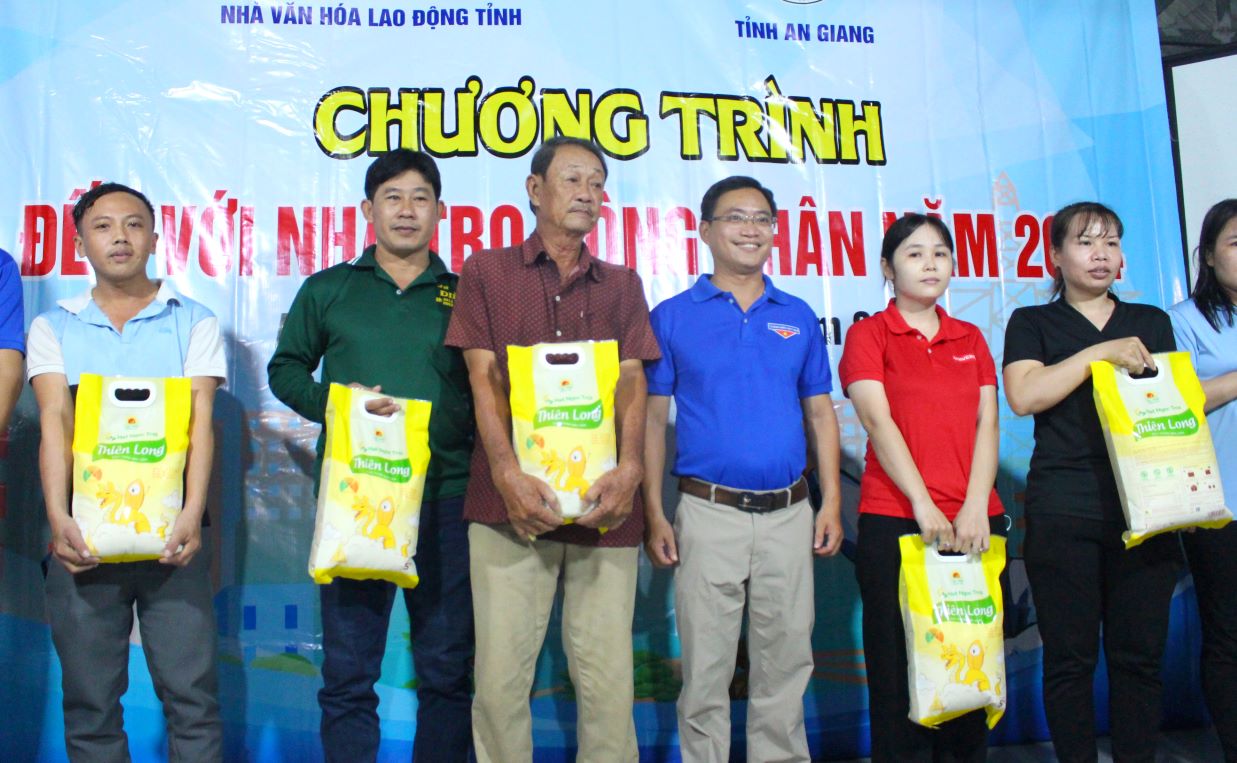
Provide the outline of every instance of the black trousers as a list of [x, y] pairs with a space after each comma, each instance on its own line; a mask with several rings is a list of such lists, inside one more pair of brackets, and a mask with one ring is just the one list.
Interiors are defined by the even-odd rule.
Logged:
[[[919, 533], [915, 520], [868, 514], [860, 514], [855, 569], [863, 606], [863, 640], [869, 697], [869, 717], [873, 763], [912, 763], [916, 761], [939, 763], [978, 763], [986, 760], [988, 730], [985, 712], [979, 710], [945, 723], [935, 730], [909, 721], [908, 659], [898, 591], [901, 560], [898, 538], [903, 535]], [[991, 517], [991, 533], [1004, 535], [1006, 530], [1005, 516]]]
[[1167, 636], [1170, 600], [1181, 569], [1180, 547], [1175, 534], [1161, 535], [1127, 551], [1121, 542], [1122, 524], [1064, 516], [1028, 516], [1024, 556], [1043, 646], [1043, 688], [1045, 712], [1056, 755], [1062, 763], [1097, 761], [1093, 684], [1101, 637], [1109, 674], [1109, 712], [1115, 762], [1154, 761], [1162, 713], [1161, 663]]
[[1203, 692], [1218, 734], [1227, 763], [1237, 763], [1237, 592], [1233, 589], [1237, 578], [1237, 521], [1217, 530], [1202, 530], [1181, 534], [1194, 581], [1202, 627], [1202, 648], [1201, 669]]

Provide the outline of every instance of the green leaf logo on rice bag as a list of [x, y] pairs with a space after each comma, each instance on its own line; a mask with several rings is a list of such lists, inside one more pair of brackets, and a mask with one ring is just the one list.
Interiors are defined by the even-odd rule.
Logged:
[[1092, 362], [1093, 394], [1128, 528], [1123, 537], [1127, 549], [1149, 537], [1185, 527], [1218, 528], [1228, 523], [1233, 517], [1225, 504], [1215, 453], [1204, 411], [1205, 396], [1187, 352], [1154, 354], [1158, 374], [1145, 378], [1133, 378], [1125, 371], [1105, 361]]
[[570, 521], [590, 510], [581, 499], [595, 480], [618, 464], [614, 419], [614, 396], [619, 373], [617, 341], [607, 340], [540, 344], [531, 347], [511, 346], [507, 347], [514, 451], [523, 471], [548, 483], [557, 495], [562, 516]]
[[74, 416], [72, 513], [90, 550], [105, 563], [158, 559], [166, 545], [168, 533], [183, 507], [183, 478], [188, 444], [192, 394], [189, 378], [129, 378], [83, 374], [79, 379]]
[[902, 559], [899, 588], [908, 659], [908, 684], [910, 696], [910, 720], [930, 728], [983, 707], [991, 729], [1003, 714], [1007, 703], [1003, 631], [1003, 606], [999, 578], [1006, 561], [1006, 539], [996, 535], [990, 537], [990, 550], [980, 555], [942, 555], [924, 545], [920, 535], [907, 535], [898, 539]]
[[388, 417], [367, 412], [365, 403], [389, 396], [336, 384], [330, 386], [325, 423], [325, 443], [314, 535], [308, 571], [316, 583], [327, 584], [336, 577], [389, 580], [404, 588], [413, 587], [419, 582], [414, 559], [423, 491], [430, 457], [428, 428], [432, 405], [427, 401], [391, 397], [400, 409]]

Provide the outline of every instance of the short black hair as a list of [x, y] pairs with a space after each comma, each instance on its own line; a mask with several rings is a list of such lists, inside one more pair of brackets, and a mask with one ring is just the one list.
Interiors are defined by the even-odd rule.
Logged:
[[590, 152], [597, 158], [601, 165], [604, 175], [608, 180], [608, 169], [604, 154], [594, 141], [580, 138], [560, 135], [544, 141], [534, 154], [531, 163], [530, 173], [544, 178], [559, 148], [566, 146], [574, 146]]
[[436, 201], [440, 200], [442, 186], [440, 173], [433, 158], [426, 153], [405, 148], [399, 148], [381, 155], [371, 163], [366, 173], [364, 190], [367, 199], [372, 201], [379, 187], [384, 183], [409, 171], [415, 171], [431, 184]]
[[[1064, 248], [1067, 237], [1073, 230], [1075, 236], [1079, 236], [1097, 222], [1101, 224], [1101, 233], [1106, 234], [1113, 229], [1120, 240], [1124, 234], [1123, 224], [1115, 211], [1102, 203], [1090, 201], [1083, 201], [1066, 205], [1054, 214], [1050, 232], [1050, 242], [1052, 250], [1060, 250]], [[1054, 270], [1052, 299], [1064, 298], [1065, 285], [1062, 273], [1059, 268]]]
[[90, 209], [100, 198], [113, 193], [127, 193], [139, 199], [147, 209], [150, 215], [152, 227], [154, 223], [154, 212], [153, 205], [143, 193], [131, 187], [115, 182], [107, 182], [91, 188], [82, 195], [75, 204], [72, 213], [73, 220], [76, 227], [80, 228], [83, 220]]
[[771, 213], [776, 216], [777, 208], [772, 191], [762, 185], [759, 181], [747, 176], [730, 176], [714, 183], [705, 193], [701, 202], [701, 221], [708, 221], [712, 219], [718, 201], [722, 195], [731, 191], [750, 188], [762, 193], [769, 205]]
[[917, 213], [907, 213], [890, 225], [883, 238], [881, 250], [881, 258], [892, 268], [894, 254], [897, 248], [921, 227], [927, 225], [936, 231], [952, 254], [954, 250], [954, 243], [951, 233], [945, 223], [940, 218]]

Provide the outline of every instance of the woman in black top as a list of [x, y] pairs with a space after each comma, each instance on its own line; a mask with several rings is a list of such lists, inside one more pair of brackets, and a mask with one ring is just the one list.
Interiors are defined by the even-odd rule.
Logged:
[[1102, 359], [1137, 373], [1156, 368], [1151, 354], [1176, 349], [1168, 314], [1152, 306], [1121, 302], [1110, 289], [1123, 263], [1121, 244], [1123, 227], [1115, 212], [1098, 203], [1085, 202], [1067, 206], [1055, 214], [1051, 232], [1051, 259], [1055, 266], [1054, 299], [1045, 305], [1015, 309], [1006, 328], [1003, 381], [1007, 400], [1016, 415], [1035, 415], [1035, 444], [1026, 486], [1024, 556], [1043, 645], [1043, 686], [1045, 710], [1057, 758], [1065, 763], [1097, 760], [1093, 684], [1101, 635], [1109, 674], [1109, 712], [1115, 761], [1153, 761], [1161, 714], [1160, 663], [1166, 639], [1170, 599], [1179, 573], [1180, 555], [1175, 535], [1160, 535], [1126, 551], [1120, 537], [1126, 526], [1093, 398], [1090, 363]]

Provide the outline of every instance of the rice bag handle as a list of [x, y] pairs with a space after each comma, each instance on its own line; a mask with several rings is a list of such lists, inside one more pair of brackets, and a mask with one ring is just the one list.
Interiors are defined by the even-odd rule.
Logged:
[[949, 551], [944, 553], [939, 550], [939, 542], [935, 540], [932, 544], [925, 547], [926, 552], [932, 554], [938, 561], [947, 561], [947, 560], [973, 557], [977, 559], [982, 557], [983, 552], [964, 554], [960, 552]]
[[156, 400], [157, 385], [149, 381], [141, 379], [127, 379], [109, 382], [106, 394], [113, 405], [123, 408], [147, 408], [152, 406]]
[[1126, 380], [1135, 385], [1149, 384], [1158, 381], [1161, 374], [1160, 367], [1164, 364], [1160, 363], [1155, 369], [1146, 368], [1141, 372], [1137, 374], [1131, 373], [1128, 368], [1121, 366], [1116, 366], [1119, 373], [1124, 376]]
[[581, 361], [581, 354], [578, 350], [579, 343], [556, 343], [541, 346], [537, 354], [537, 359], [543, 367], [577, 366]]
[[383, 414], [372, 412], [366, 407], [365, 402], [370, 399], [380, 399], [388, 396], [381, 394], [372, 394], [364, 397], [361, 402], [360, 409], [361, 416], [371, 420], [383, 422], [390, 421], [402, 414], [402, 409], [398, 409], [388, 414]]

